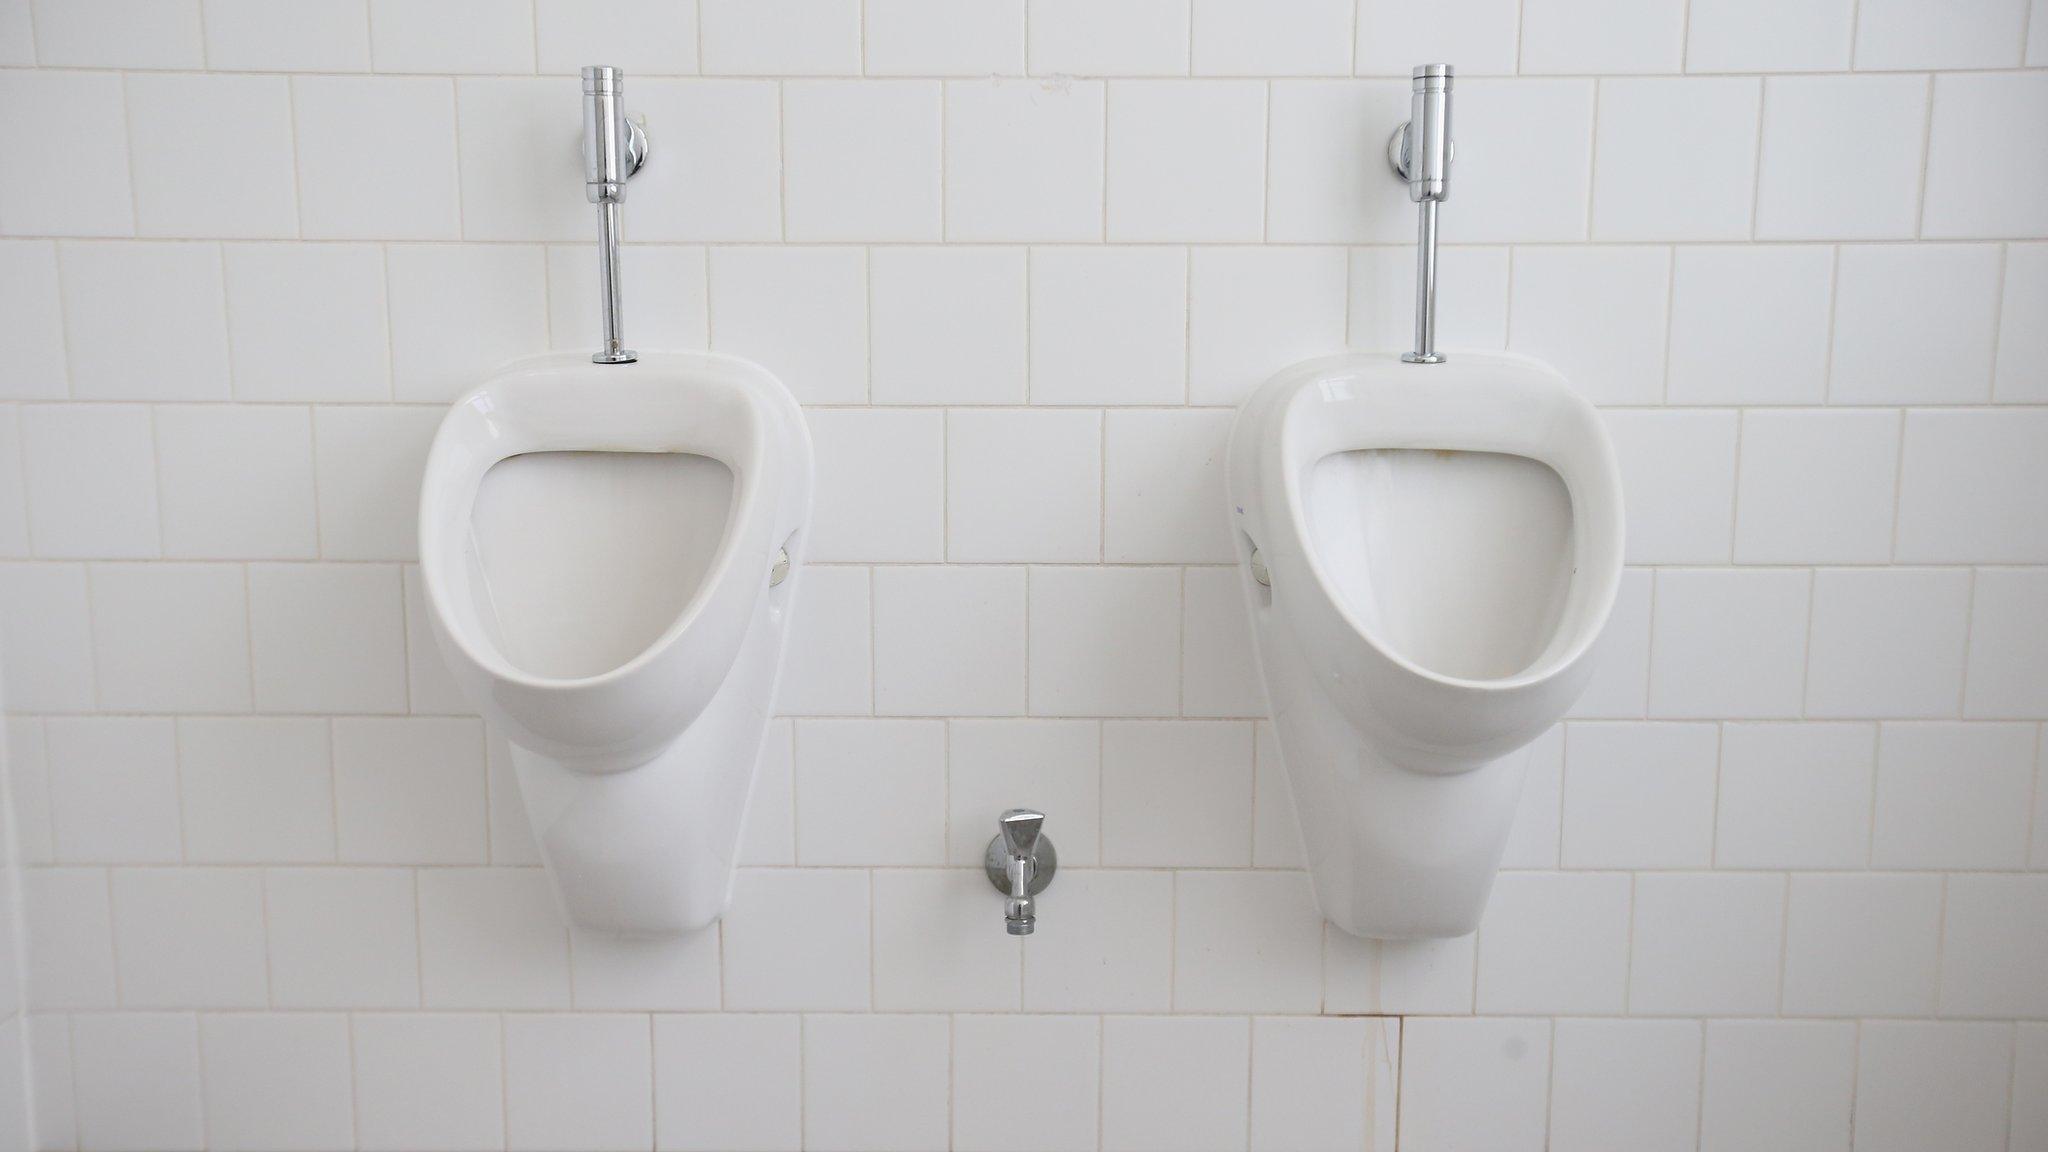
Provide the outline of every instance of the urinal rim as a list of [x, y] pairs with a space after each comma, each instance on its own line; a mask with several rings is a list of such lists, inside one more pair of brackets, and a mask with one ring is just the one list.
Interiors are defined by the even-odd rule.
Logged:
[[[1398, 670], [1425, 682], [1464, 693], [1497, 694], [1529, 689], [1566, 673], [1588, 655], [1599, 641], [1616, 602], [1625, 566], [1625, 527], [1620, 476], [1611, 441], [1596, 409], [1546, 363], [1520, 355], [1460, 353], [1458, 361], [1512, 365], [1530, 371], [1527, 380], [1511, 385], [1539, 395], [1546, 405], [1569, 414], [1585, 433], [1585, 447], [1570, 454], [1585, 454], [1609, 529], [1600, 541], [1587, 540], [1584, 552], [1575, 549], [1572, 583], [1583, 581], [1581, 558], [1601, 562], [1607, 570], [1598, 587], [1587, 586], [1593, 597], [1574, 625], [1578, 633], [1561, 649], [1511, 676], [1481, 679], [1448, 675], [1423, 666], [1394, 649], [1337, 594], [1312, 542], [1302, 485], [1311, 468], [1336, 452], [1378, 448], [1490, 451], [1519, 456], [1550, 467], [1563, 483], [1572, 504], [1575, 535], [1595, 496], [1555, 461], [1568, 453], [1561, 447], [1549, 453], [1530, 450], [1555, 443], [1555, 438], [1506, 447], [1449, 443], [1398, 443], [1397, 439], [1333, 449], [1308, 458], [1290, 430], [1290, 414], [1313, 386], [1366, 367], [1398, 366], [1399, 376], [1374, 375], [1372, 385], [1429, 388], [1447, 383], [1443, 365], [1406, 365], [1390, 354], [1344, 353], [1300, 363], [1275, 375], [1251, 402], [1258, 409], [1260, 447], [1251, 480], [1279, 503], [1292, 544], [1320, 596], [1357, 637]], [[1460, 381], [1470, 387], [1498, 387], [1502, 381]], [[1277, 478], [1277, 496], [1267, 482]]]
[[[770, 542], [799, 531], [808, 520], [812, 456], [808, 430], [792, 394], [767, 368], [743, 358], [707, 352], [643, 352], [639, 363], [605, 367], [604, 372], [631, 372], [637, 367], [682, 367], [692, 361], [715, 372], [728, 372], [750, 415], [744, 454], [754, 465], [698, 451], [726, 466], [735, 475], [734, 493], [717, 551], [692, 596], [669, 625], [632, 658], [605, 672], [583, 677], [538, 676], [513, 665], [494, 645], [479, 642], [449, 609], [450, 591], [445, 559], [453, 543], [427, 544], [437, 534], [431, 517], [446, 503], [422, 497], [419, 512], [420, 566], [425, 595], [436, 631], [491, 681], [530, 691], [567, 693], [597, 691], [629, 681], [661, 660], [701, 617], [704, 605], [734, 576], [745, 528], [758, 518], [768, 522], [789, 514], [793, 524], [786, 534], [769, 524]], [[588, 369], [588, 358], [574, 353], [547, 353], [508, 361], [450, 405], [431, 443], [425, 475], [430, 479], [460, 413], [486, 392], [508, 380], [557, 368]], [[470, 506], [485, 474], [503, 460], [540, 451], [610, 450], [561, 445], [500, 453], [492, 450], [462, 468]], [[787, 458], [768, 465], [777, 422], [795, 435]], [[799, 508], [784, 508], [788, 491], [779, 481], [770, 491], [771, 473], [783, 473], [796, 468]], [[747, 600], [749, 607], [768, 590], [765, 579]]]

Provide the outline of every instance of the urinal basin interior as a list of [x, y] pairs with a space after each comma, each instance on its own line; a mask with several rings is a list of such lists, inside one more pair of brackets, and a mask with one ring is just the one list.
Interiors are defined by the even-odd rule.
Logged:
[[1544, 463], [1507, 453], [1418, 449], [1364, 449], [1331, 453], [1313, 464], [1303, 490], [1309, 546], [1314, 549], [1332, 594], [1392, 653], [1435, 675], [1478, 681], [1510, 678], [1536, 664], [1557, 634], [1571, 588], [1575, 547], [1571, 497], [1562, 478]]
[[542, 451], [511, 456], [493, 465], [482, 478], [471, 515], [468, 577], [485, 635], [509, 664], [531, 677], [576, 679], [602, 675], [627, 663], [650, 647], [687, 611], [702, 587], [727, 530], [734, 503], [734, 473], [725, 463], [706, 456], [677, 452]]

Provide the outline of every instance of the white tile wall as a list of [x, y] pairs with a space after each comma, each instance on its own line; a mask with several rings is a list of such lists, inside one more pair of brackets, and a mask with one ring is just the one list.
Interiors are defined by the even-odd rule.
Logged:
[[[1391, 1148], [1400, 1148], [2021, 1149], [2042, 1140], [2048, 839], [2048, 515], [2048, 12], [2038, 0], [1454, 0], [969, 0], [308, 0], [0, 1], [0, 458], [0, 649], [26, 924], [27, 1017], [0, 1006], [0, 1053], [25, 1034], [42, 1148]], [[715, 931], [660, 946], [565, 929], [503, 755], [441, 669], [419, 595], [412, 493], [442, 406], [501, 358], [592, 339], [586, 206], [575, 191], [573, 70], [601, 58], [626, 68], [656, 149], [628, 204], [628, 323], [639, 346], [710, 348], [763, 362], [807, 404], [820, 478], [803, 602], [729, 915]], [[1589, 693], [1537, 750], [1504, 873], [1478, 934], [1449, 942], [1366, 944], [1316, 917], [1222, 517], [1221, 456], [1234, 405], [1287, 363], [1410, 339], [1413, 213], [1379, 146], [1407, 110], [1407, 68], [1428, 58], [1458, 65], [1458, 176], [1443, 222], [1444, 344], [1542, 356], [1605, 409], [1624, 467], [1631, 567]], [[976, 864], [1000, 809], [1039, 805], [1067, 863], [1028, 941], [1009, 939]]]

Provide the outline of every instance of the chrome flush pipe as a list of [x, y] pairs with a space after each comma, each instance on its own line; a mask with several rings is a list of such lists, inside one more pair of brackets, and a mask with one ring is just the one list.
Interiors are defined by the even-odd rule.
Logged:
[[624, 72], [611, 66], [591, 66], [582, 68], [584, 119], [583, 138], [587, 199], [599, 208], [599, 273], [603, 347], [591, 356], [594, 363], [608, 364], [633, 363], [638, 356], [624, 345], [618, 250], [621, 226], [620, 207], [626, 193], [627, 180], [637, 172], [646, 159], [647, 143], [644, 131], [626, 117], [623, 98]]
[[1407, 180], [1411, 200], [1419, 204], [1415, 342], [1414, 350], [1401, 355], [1404, 362], [1427, 364], [1441, 363], [1446, 358], [1435, 349], [1436, 269], [1438, 205], [1448, 198], [1448, 175], [1453, 155], [1450, 100], [1454, 71], [1448, 63], [1417, 66], [1412, 73], [1411, 120], [1398, 129], [1389, 144], [1389, 159], [1396, 172]]

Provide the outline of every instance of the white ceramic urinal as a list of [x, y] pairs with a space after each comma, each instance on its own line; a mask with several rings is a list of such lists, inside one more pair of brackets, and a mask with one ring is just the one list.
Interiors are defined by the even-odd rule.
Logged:
[[1609, 615], [1622, 570], [1623, 520], [1619, 478], [1607, 436], [1594, 410], [1548, 368], [1523, 358], [1469, 354], [1430, 365], [1405, 364], [1395, 356], [1352, 354], [1300, 364], [1266, 383], [1237, 417], [1229, 452], [1230, 497], [1254, 640], [1320, 906], [1327, 917], [1355, 936], [1407, 938], [1461, 935], [1477, 927], [1517, 806], [1530, 742], [1563, 716], [1592, 673], [1590, 653]]
[[470, 699], [509, 740], [520, 789], [546, 863], [571, 920], [582, 926], [647, 935], [685, 931], [708, 925], [725, 907], [750, 786], [766, 730], [797, 581], [811, 496], [811, 444], [798, 406], [774, 376], [746, 361], [706, 354], [653, 352], [630, 364], [594, 365], [586, 354], [566, 353], [515, 361], [455, 404], [439, 429], [428, 459], [421, 500], [420, 561], [434, 631], [453, 674]]

